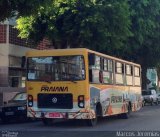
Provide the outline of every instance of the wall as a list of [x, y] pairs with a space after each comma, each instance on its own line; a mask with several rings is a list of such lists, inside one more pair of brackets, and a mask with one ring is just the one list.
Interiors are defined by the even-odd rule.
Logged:
[[6, 43], [6, 25], [0, 25], [0, 43]]

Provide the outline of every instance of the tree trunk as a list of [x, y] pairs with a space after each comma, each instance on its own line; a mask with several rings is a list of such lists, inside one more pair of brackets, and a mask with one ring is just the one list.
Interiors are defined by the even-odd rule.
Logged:
[[147, 82], [148, 82], [146, 74], [147, 74], [147, 68], [146, 67], [142, 67], [142, 89], [146, 89], [147, 87]]

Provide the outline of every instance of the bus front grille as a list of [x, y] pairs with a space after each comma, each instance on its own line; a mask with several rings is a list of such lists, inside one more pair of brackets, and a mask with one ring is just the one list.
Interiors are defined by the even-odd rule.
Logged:
[[73, 98], [72, 94], [38, 94], [38, 108], [48, 108], [63, 109], [72, 109], [73, 107]]

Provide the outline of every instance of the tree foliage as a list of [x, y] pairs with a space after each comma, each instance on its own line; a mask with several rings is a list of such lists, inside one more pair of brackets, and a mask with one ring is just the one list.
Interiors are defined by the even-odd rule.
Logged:
[[7, 19], [7, 18], [23, 16], [33, 14], [31, 13], [36, 13], [37, 11], [37, 7], [38, 9], [41, 5], [45, 5], [46, 1], [48, 3], [49, 0], [0, 0], [0, 21], [3, 21]]
[[125, 50], [125, 54], [121, 56], [123, 56], [128, 59], [133, 60], [141, 64], [142, 66], [143, 87], [144, 89], [146, 86], [146, 74], [147, 68], [151, 68], [155, 67], [159, 64], [160, 60], [160, 0], [140, 0], [142, 1], [136, 0], [130, 0], [129, 5], [130, 3], [132, 25], [131, 30], [133, 34], [133, 37], [128, 38], [128, 46]]
[[[137, 61], [142, 64], [143, 63], [147, 63], [145, 64], [149, 67], [154, 67], [157, 61], [157, 60], [160, 55], [159, 53], [160, 49], [159, 41], [160, 33], [160, 1], [158, 0], [140, 0], [142, 1], [137, 0], [131, 1], [133, 0], [130, 1], [131, 17], [132, 25], [131, 30], [133, 34], [133, 36], [128, 38], [128, 45], [127, 49], [125, 49], [128, 54], [124, 54], [131, 57], [130, 58], [135, 54], [137, 55], [132, 58], [132, 59]], [[145, 61], [143, 59], [148, 60], [147, 62], [143, 62]]]
[[128, 4], [126, 0], [118, 0], [120, 1], [110, 0], [106, 1], [100, 0], [68, 0], [65, 1], [61, 0], [56, 0], [51, 3], [46, 7], [41, 6], [36, 14], [32, 14], [31, 16], [24, 17], [20, 17], [17, 21], [17, 27], [20, 31], [20, 36], [24, 38], [31, 38], [38, 42], [45, 37], [52, 41], [57, 48], [76, 47], [89, 47], [89, 48], [103, 51], [103, 49], [112, 49], [112, 45], [116, 50], [123, 46], [128, 36], [131, 36], [131, 33], [129, 29], [131, 23], [129, 17], [130, 16], [129, 11]]

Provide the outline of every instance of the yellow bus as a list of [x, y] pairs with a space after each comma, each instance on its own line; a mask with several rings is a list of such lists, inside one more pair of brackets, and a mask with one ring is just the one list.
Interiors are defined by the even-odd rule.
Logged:
[[97, 117], [102, 117], [114, 115], [118, 115], [122, 118], [128, 118], [131, 112], [136, 111], [140, 109], [142, 105], [141, 94], [141, 65], [134, 63], [110, 56], [84, 48], [76, 48], [74, 49], [61, 49], [39, 50], [33, 50], [26, 53], [27, 65], [27, 75], [26, 86], [28, 98], [27, 101], [27, 116], [30, 117], [43, 119], [42, 120], [44, 124], [49, 124], [55, 119], [81, 119], [86, 120], [86, 123], [90, 126], [96, 125], [97, 121]]

